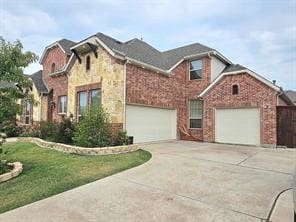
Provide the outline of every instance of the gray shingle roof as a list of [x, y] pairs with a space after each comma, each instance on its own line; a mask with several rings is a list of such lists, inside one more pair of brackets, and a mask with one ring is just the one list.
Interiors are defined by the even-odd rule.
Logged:
[[296, 103], [296, 91], [288, 90], [286, 92], [285, 90], [285, 94], [291, 99], [291, 102], [292, 100], [295, 105]]
[[60, 39], [62, 40], [57, 41], [60, 45], [65, 51], [67, 54], [71, 55], [72, 53], [70, 49], [70, 48], [76, 44], [76, 43], [70, 40], [66, 39]]
[[33, 75], [26, 75], [30, 78], [31, 78], [36, 88], [39, 93], [48, 93], [48, 90], [44, 82], [43, 83], [42, 74], [42, 70], [41, 70], [37, 71], [38, 72], [31, 74]]
[[196, 43], [192, 44], [177, 48], [171, 50], [165, 51], [162, 53], [164, 62], [163, 66], [167, 69], [171, 68], [174, 65], [179, 61], [184, 58], [184, 57], [202, 53], [213, 51], [214, 49], [211, 48], [203, 45], [199, 43]]
[[239, 64], [231, 64], [226, 67], [225, 68], [222, 72], [223, 73], [237, 71], [243, 70], [247, 69], [247, 68]]
[[11, 88], [11, 87], [15, 88], [16, 87], [14, 83], [10, 82], [0, 81], [0, 89]]
[[106, 45], [112, 50], [116, 49], [115, 50], [120, 52], [131, 58], [150, 65], [160, 68], [164, 70], [168, 70], [184, 57], [206, 52], [213, 51], [214, 49], [208, 47], [198, 43], [196, 43], [178, 48], [162, 52], [159, 51], [150, 45], [143, 41], [136, 38], [126, 42], [122, 42], [115, 39], [104, 34], [99, 32], [95, 35]]

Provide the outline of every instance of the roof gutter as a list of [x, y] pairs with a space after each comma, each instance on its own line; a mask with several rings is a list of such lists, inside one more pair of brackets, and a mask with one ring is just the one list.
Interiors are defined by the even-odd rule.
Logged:
[[227, 64], [232, 64], [232, 62], [220, 53], [218, 51], [214, 50], [210, 51], [202, 53], [186, 56], [185, 55], [184, 60], [188, 60], [202, 57], [207, 56], [215, 56], [224, 62], [229, 63]]
[[218, 51], [214, 50], [206, 52], [190, 55], [188, 56], [186, 56], [175, 64], [174, 66], [169, 69], [169, 73], [170, 72], [173, 70], [181, 63], [185, 60], [189, 60], [201, 58], [206, 56], [211, 57], [209, 56], [214, 56], [221, 60], [222, 61], [228, 64], [233, 64], [232, 62], [220, 53]]
[[126, 58], [128, 61], [129, 62], [136, 65], [140, 66], [145, 69], [146, 68], [156, 72], [157, 73], [162, 74], [168, 77], [169, 77], [171, 73], [168, 71], [163, 70], [154, 66], [150, 65], [146, 63], [144, 63], [129, 57], [126, 57]]
[[210, 52], [206, 52], [197, 54], [195, 54], [187, 56], [184, 57], [183, 60], [187, 60], [199, 58], [206, 56], [210, 56], [211, 55], [213, 51], [208, 51]]
[[[292, 100], [288, 97], [282, 89], [282, 87], [280, 92], [279, 93], [278, 91], [277, 98], [279, 97], [284, 100], [287, 104], [287, 105], [294, 106], [295, 106], [295, 105]], [[278, 106], [278, 103], [277, 104]]]
[[234, 64], [232, 62], [220, 53], [217, 51], [213, 51], [213, 55], [220, 59], [221, 60], [229, 64]]

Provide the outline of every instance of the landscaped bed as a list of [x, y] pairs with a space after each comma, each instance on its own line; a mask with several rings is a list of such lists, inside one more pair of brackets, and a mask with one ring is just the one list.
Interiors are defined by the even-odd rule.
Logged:
[[33, 202], [76, 187], [105, 177], [116, 173], [139, 165], [147, 161], [151, 158], [151, 154], [143, 150], [139, 150], [131, 153], [102, 156], [84, 156], [62, 153], [57, 151], [41, 148], [34, 144], [22, 142], [4, 144], [3, 146], [8, 152], [6, 159], [10, 162], [20, 161], [23, 165], [23, 171], [21, 175], [11, 180], [0, 184], [0, 213], [28, 204]]

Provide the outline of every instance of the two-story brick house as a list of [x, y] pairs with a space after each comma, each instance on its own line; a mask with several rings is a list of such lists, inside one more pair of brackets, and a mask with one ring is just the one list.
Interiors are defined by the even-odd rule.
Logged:
[[101, 33], [97, 33], [77, 43], [67, 40], [61, 40], [47, 47], [40, 60], [43, 67], [42, 78], [48, 90], [48, 103], [47, 112], [48, 120], [59, 121], [61, 117], [72, 114], [77, 121], [83, 113], [93, 105], [99, 103], [105, 108], [110, 115], [113, 128], [126, 130], [130, 136], [134, 136], [134, 142], [146, 142], [173, 139], [181, 139], [244, 144], [261, 144], [276, 145], [276, 105], [281, 104], [292, 104], [279, 87], [250, 70], [240, 65], [235, 65], [216, 50], [197, 43], [163, 52], [157, 50], [142, 40], [135, 39], [125, 42], [121, 42]]

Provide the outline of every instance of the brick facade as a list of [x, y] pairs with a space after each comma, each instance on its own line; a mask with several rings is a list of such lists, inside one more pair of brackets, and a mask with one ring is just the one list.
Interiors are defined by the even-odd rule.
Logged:
[[[52, 90], [48, 97], [48, 120], [59, 121], [64, 117], [57, 113], [58, 105], [58, 96], [67, 95], [68, 113], [72, 113], [76, 118], [77, 96], [77, 92], [97, 88], [101, 90], [101, 102], [111, 115], [111, 128], [115, 131], [123, 128], [124, 118], [124, 105], [129, 104], [134, 104], [162, 108], [176, 109], [177, 113], [177, 139], [200, 140], [215, 142], [214, 128], [215, 124], [214, 116], [215, 108], [235, 108], [258, 107], [260, 110], [260, 118], [261, 144], [276, 144], [276, 116], [277, 92], [258, 80], [246, 73], [244, 74], [229, 75], [222, 78], [203, 98], [203, 111], [202, 128], [198, 129], [189, 129], [189, 100], [194, 99], [198, 99], [199, 94], [211, 83], [211, 58], [207, 56], [202, 59], [202, 79], [196, 80], [189, 80], [189, 61], [184, 61], [174, 68], [170, 76], [166, 76], [144, 68], [128, 63], [124, 66], [122, 61], [113, 58], [102, 48], [98, 46], [98, 59], [91, 52], [81, 55], [82, 61], [82, 65], [76, 61], [67, 74], [54, 76], [50, 76], [52, 64], [55, 63], [56, 71], [63, 69], [69, 58], [59, 47], [54, 47], [49, 50], [43, 63], [43, 79], [49, 90]], [[91, 59], [91, 70], [85, 71], [85, 55], [89, 55]], [[237, 84], [239, 88], [239, 95], [232, 95], [231, 90], [233, 84]], [[50, 101], [54, 101], [55, 105], [51, 111]], [[126, 78], [124, 81], [124, 67], [125, 67]], [[124, 101], [124, 88], [126, 89]]]
[[[203, 58], [202, 75], [202, 79], [198, 80], [189, 80], [189, 61], [184, 61], [173, 70], [171, 78], [146, 69], [135, 66], [131, 64], [127, 64], [126, 71], [126, 104], [140, 104], [154, 107], [169, 108], [173, 108], [177, 109], [177, 130], [178, 138], [191, 140], [196, 139], [203, 139], [203, 129], [189, 129], [189, 115], [188, 104], [190, 99], [196, 99], [201, 92], [210, 84], [211, 72], [211, 59], [207, 57]], [[183, 134], [180, 129], [184, 125], [190, 136]]]
[[[276, 116], [277, 92], [248, 74], [238, 74], [236, 75], [229, 75], [222, 78], [204, 97], [204, 114], [203, 118], [204, 134], [204, 140], [212, 142], [215, 140], [215, 128], [214, 130], [215, 122], [215, 108], [235, 108], [258, 107], [260, 110], [260, 124], [261, 144], [276, 144]], [[238, 84], [239, 91], [238, 95], [232, 95], [232, 87], [234, 84]]]
[[[58, 114], [58, 97], [60, 96], [67, 95], [68, 84], [68, 80], [66, 74], [55, 76], [50, 76], [52, 67], [52, 64], [55, 63], [55, 71], [58, 71], [63, 69], [69, 58], [69, 56], [64, 53], [58, 46], [56, 46], [50, 49], [49, 49], [45, 59], [42, 65], [43, 65], [43, 79], [49, 90], [53, 90], [52, 91], [49, 96], [48, 101], [48, 120], [51, 121], [60, 121], [63, 117], [62, 115]], [[51, 101], [53, 101], [55, 105], [51, 107]]]
[[[248, 74], [231, 75], [224, 77], [220, 82], [213, 87], [203, 99], [203, 125], [202, 129], [189, 129], [189, 99], [196, 99], [201, 92], [210, 84], [211, 70], [211, 59], [206, 56], [203, 60], [203, 71], [201, 80], [189, 80], [189, 61], [184, 61], [174, 69], [171, 77], [167, 77], [163, 75], [129, 64], [127, 66], [126, 75], [126, 104], [140, 104], [154, 107], [169, 108], [173, 108], [177, 109], [177, 131], [179, 139], [192, 140], [201, 140], [215, 142], [214, 128], [215, 124], [214, 119], [214, 112], [215, 108], [235, 108], [256, 107], [260, 108], [261, 140], [261, 144], [276, 144], [276, 116], [277, 92]], [[231, 90], [233, 84], [237, 84], [239, 88], [239, 95], [232, 95]], [[184, 127], [190, 133], [186, 135], [181, 128]]]

